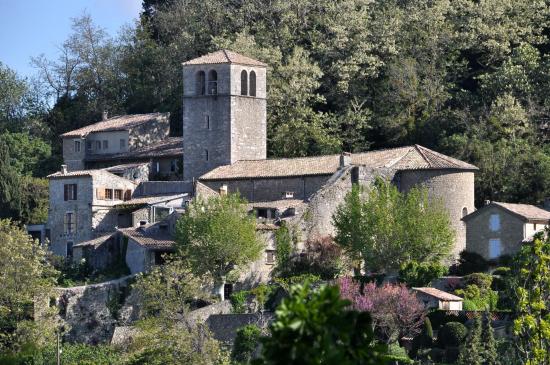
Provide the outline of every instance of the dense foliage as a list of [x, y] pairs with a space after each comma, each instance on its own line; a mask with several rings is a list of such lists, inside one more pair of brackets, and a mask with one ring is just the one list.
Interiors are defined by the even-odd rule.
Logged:
[[383, 364], [382, 357], [382, 348], [375, 345], [371, 319], [369, 314], [348, 309], [349, 302], [340, 298], [338, 287], [324, 286], [316, 290], [312, 290], [307, 283], [303, 285], [297, 285], [292, 288], [290, 298], [285, 299], [276, 311], [276, 318], [269, 328], [271, 335], [262, 339], [263, 346], [261, 356], [254, 364], [322, 364]]
[[419, 263], [415, 261], [410, 261], [401, 265], [399, 272], [399, 279], [410, 287], [419, 287], [430, 286], [432, 281], [446, 274], [449, 269], [445, 266], [436, 262]]
[[374, 186], [366, 188], [356, 184], [332, 217], [336, 231], [335, 242], [343, 248], [354, 260], [362, 259], [365, 269], [371, 272], [397, 272], [401, 265], [411, 260], [421, 263], [428, 262], [437, 262], [448, 257], [454, 241], [454, 231], [450, 225], [450, 219], [446, 210], [438, 200], [429, 199], [426, 188], [412, 188], [408, 193], [401, 193], [395, 185], [378, 178]]

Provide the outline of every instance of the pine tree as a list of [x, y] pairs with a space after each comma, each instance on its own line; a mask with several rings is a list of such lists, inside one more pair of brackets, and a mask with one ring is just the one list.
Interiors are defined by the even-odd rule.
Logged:
[[469, 332], [465, 342], [460, 348], [460, 352], [457, 364], [460, 365], [482, 365], [483, 361], [483, 355], [482, 357], [483, 347], [481, 341], [481, 332], [482, 328], [480, 316], [476, 316], [472, 327]]
[[491, 317], [489, 312], [486, 312], [482, 330], [483, 348], [483, 355], [484, 365], [500, 365], [500, 361], [499, 361], [496, 347], [496, 343], [494, 335], [494, 331], [491, 324]]

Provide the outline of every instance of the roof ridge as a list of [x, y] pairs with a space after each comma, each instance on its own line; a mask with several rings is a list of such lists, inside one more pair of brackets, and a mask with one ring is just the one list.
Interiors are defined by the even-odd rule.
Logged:
[[425, 154], [428, 153], [435, 155], [436, 157], [441, 159], [455, 166], [459, 167], [459, 166], [454, 160], [452, 157], [439, 153], [421, 145], [415, 144], [415, 146], [421, 154], [427, 161], [430, 166], [433, 167], [431, 163], [428, 159]]

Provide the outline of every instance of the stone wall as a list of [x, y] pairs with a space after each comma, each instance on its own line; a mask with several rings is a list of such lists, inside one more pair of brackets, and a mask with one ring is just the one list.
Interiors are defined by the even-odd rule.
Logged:
[[274, 319], [273, 313], [266, 312], [265, 313], [237, 314], [225, 314], [211, 315], [206, 322], [215, 339], [229, 345], [233, 343], [238, 329], [246, 325], [254, 324], [262, 328], [267, 328]]
[[130, 129], [128, 137], [128, 149], [131, 151], [138, 148], [148, 146], [149, 144], [162, 141], [168, 137], [170, 132], [170, 113], [163, 113], [165, 114], [160, 114], [154, 119]]
[[[84, 161], [86, 150], [86, 140], [83, 138], [73, 138], [75, 137], [67, 138], [62, 138], [62, 146], [64, 163], [68, 166], [68, 171], [73, 171], [80, 170], [84, 169]], [[80, 141], [80, 151], [75, 151], [75, 141]]]
[[330, 177], [330, 175], [320, 175], [318, 176], [292, 177], [288, 178], [276, 178], [232, 180], [208, 181], [200, 181], [205, 185], [217, 192], [222, 185], [227, 185], [229, 193], [239, 192], [248, 202], [259, 202], [266, 201], [281, 200], [284, 192], [294, 192], [294, 199], [307, 199], [324, 185]]
[[401, 191], [408, 191], [414, 186], [422, 186], [426, 187], [430, 198], [440, 198], [449, 214], [452, 226], [456, 233], [455, 246], [453, 250], [453, 255], [456, 258], [460, 252], [466, 248], [466, 228], [462, 218], [475, 210], [474, 201], [474, 173], [469, 171], [453, 170], [416, 170], [412, 171], [400, 171], [396, 176], [396, 183]]
[[141, 182], [136, 188], [133, 195], [134, 198], [143, 196], [154, 195], [174, 194], [193, 193], [193, 183], [190, 181], [150, 181], [148, 182]]
[[128, 266], [130, 270], [131, 274], [136, 274], [142, 272], [146, 272], [150, 268], [152, 264], [151, 259], [151, 252], [131, 239], [126, 238], [128, 243], [127, 244], [126, 255], [125, 259]]
[[[124, 130], [118, 131], [95, 132], [88, 134], [86, 138], [86, 143], [91, 142], [92, 144], [92, 149], [88, 150], [86, 145], [87, 154], [92, 153], [95, 155], [110, 154], [127, 152], [128, 148], [129, 132]], [[101, 146], [99, 149], [96, 148], [97, 144], [96, 142], [100, 142]], [[108, 142], [107, 143], [107, 148], [103, 145], [104, 141]], [[125, 145], [121, 146], [121, 140], [124, 140], [124, 144]]]

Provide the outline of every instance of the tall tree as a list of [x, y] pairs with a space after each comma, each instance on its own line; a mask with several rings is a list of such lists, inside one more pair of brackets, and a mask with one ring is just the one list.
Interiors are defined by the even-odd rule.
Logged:
[[249, 215], [243, 200], [236, 194], [231, 194], [224, 196], [212, 197], [207, 200], [195, 199], [177, 223], [176, 236], [177, 250], [182, 259], [188, 263], [193, 273], [200, 277], [207, 276], [212, 280], [215, 286], [216, 293], [224, 301], [224, 286], [228, 276], [232, 271], [245, 268], [251, 262], [259, 258], [264, 247], [256, 232], [256, 219]]
[[481, 341], [481, 332], [482, 334], [481, 321], [480, 316], [476, 316], [466, 338], [464, 343], [460, 347], [460, 352], [457, 363], [459, 365], [483, 365], [483, 347]]

